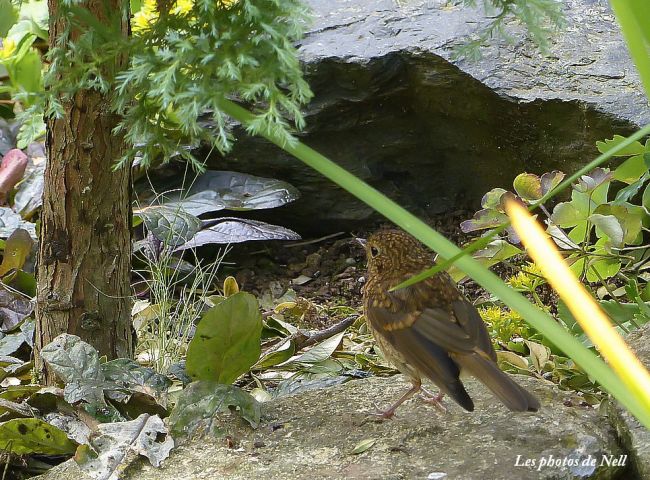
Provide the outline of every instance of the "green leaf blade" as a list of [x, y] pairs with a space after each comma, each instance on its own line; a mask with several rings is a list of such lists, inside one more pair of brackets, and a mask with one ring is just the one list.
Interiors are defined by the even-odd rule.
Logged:
[[74, 453], [77, 447], [77, 443], [69, 439], [63, 431], [56, 427], [36, 418], [28, 418], [24, 419], [14, 419], [0, 424], [0, 449], [11, 452], [18, 455], [33, 454], [58, 455], [64, 455]]
[[206, 312], [197, 326], [195, 335], [189, 345], [186, 364], [187, 373], [195, 380], [217, 381], [223, 384], [230, 384], [254, 365], [260, 357], [261, 351], [260, 343], [262, 324], [258, 303], [254, 296], [245, 292], [239, 292], [224, 300]]

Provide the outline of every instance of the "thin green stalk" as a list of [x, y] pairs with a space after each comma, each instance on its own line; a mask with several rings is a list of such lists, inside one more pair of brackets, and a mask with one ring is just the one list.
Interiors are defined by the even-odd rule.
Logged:
[[637, 68], [646, 92], [647, 97], [650, 98], [650, 6], [647, 0], [610, 0], [611, 5], [614, 12], [620, 25], [631, 55]]
[[[510, 288], [498, 277], [470, 256], [463, 256], [458, 259], [457, 266], [464, 272], [518, 313], [530, 324], [556, 345], [559, 349], [567, 354], [606, 390], [616, 398], [650, 430], [650, 413], [637, 398], [601, 359], [592, 353], [554, 321], [551, 317], [528, 301], [521, 295]], [[400, 227], [408, 232], [445, 258], [451, 258], [459, 253], [460, 249], [422, 221], [352, 174], [309, 147], [296, 140], [287, 144], [278, 136], [268, 131], [258, 133], [290, 153], [370, 206]], [[220, 106], [223, 112], [247, 126], [252, 124], [254, 117], [250, 112], [229, 100], [223, 99]]]

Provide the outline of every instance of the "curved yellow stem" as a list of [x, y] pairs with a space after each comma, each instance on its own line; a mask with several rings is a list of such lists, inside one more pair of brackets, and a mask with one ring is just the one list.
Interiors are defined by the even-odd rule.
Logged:
[[567, 306], [582, 328], [615, 372], [642, 404], [650, 411], [650, 374], [612, 325], [611, 321], [570, 269], [547, 234], [525, 207], [515, 200], [509, 200], [506, 205], [506, 211], [511, 220], [513, 226], [526, 248], [528, 253]]

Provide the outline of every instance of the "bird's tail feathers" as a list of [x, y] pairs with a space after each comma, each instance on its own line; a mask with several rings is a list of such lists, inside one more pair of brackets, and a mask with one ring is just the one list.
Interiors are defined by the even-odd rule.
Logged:
[[539, 400], [519, 385], [507, 374], [500, 370], [497, 364], [493, 361], [483, 357], [479, 354], [457, 356], [456, 360], [462, 367], [488, 387], [501, 401], [506, 407], [513, 411], [537, 411], [540, 407]]

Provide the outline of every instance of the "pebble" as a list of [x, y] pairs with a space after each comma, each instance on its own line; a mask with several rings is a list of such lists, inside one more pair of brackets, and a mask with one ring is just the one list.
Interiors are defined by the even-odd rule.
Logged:
[[305, 264], [309, 267], [316, 269], [320, 266], [322, 260], [322, 256], [318, 253], [313, 253], [309, 255], [308, 255], [305, 260]]

